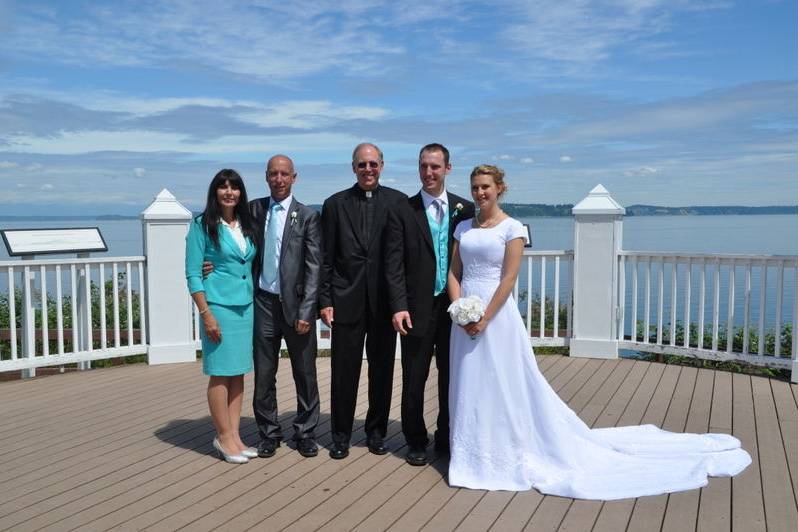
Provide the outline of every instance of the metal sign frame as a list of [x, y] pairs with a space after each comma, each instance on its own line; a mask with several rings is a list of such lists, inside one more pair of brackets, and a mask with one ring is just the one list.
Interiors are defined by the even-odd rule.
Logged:
[[[20, 257], [36, 255], [102, 252], [108, 252], [108, 247], [98, 226], [92, 227], [56, 228], [0, 229], [0, 234], [10, 257]], [[72, 236], [68, 242], [71, 246], [58, 247], [53, 245], [47, 246], [47, 242], [43, 242], [36, 248], [36, 241], [24, 249], [19, 249], [19, 242], [14, 242], [14, 238], [9, 239], [12, 233], [27, 233], [32, 236], [43, 231], [63, 233], [62, 238], [67, 239], [71, 232]], [[75, 234], [76, 231], [93, 231], [91, 238], [84, 236], [81, 243], [81, 235]], [[55, 234], [50, 239], [57, 239], [59, 235]]]

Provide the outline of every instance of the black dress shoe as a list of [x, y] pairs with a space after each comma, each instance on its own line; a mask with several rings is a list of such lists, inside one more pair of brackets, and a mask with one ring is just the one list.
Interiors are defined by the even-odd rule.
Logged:
[[370, 452], [377, 455], [383, 455], [388, 452], [388, 448], [385, 444], [383, 438], [380, 436], [370, 436], [367, 441], [367, 445]]
[[333, 445], [329, 452], [330, 458], [338, 460], [346, 458], [349, 454], [348, 445], [341, 443], [333, 443]]
[[414, 466], [421, 466], [426, 465], [428, 461], [425, 447], [419, 446], [411, 446], [408, 451], [406, 458], [407, 463]]
[[280, 441], [272, 438], [264, 438], [259, 444], [257, 448], [258, 457], [264, 458], [268, 458], [274, 456], [278, 447], [280, 447]]
[[434, 450], [439, 453], [443, 453], [446, 454], [450, 453], [450, 446], [448, 440], [442, 440], [436, 439], [434, 445]]
[[303, 438], [296, 442], [297, 447], [297, 451], [304, 457], [315, 457], [318, 453], [318, 449], [315, 440], [312, 438]]

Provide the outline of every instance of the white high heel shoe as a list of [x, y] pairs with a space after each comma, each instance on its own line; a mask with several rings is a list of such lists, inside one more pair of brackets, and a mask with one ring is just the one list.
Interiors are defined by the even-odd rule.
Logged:
[[254, 458], [258, 457], [258, 453], [256, 448], [252, 447], [248, 447], [243, 450], [242, 450], [240, 454], [245, 457], [248, 458]]
[[220, 443], [216, 437], [213, 441], [213, 446], [215, 450], [219, 453], [220, 458], [224, 459], [226, 462], [234, 464], [241, 464], [248, 463], [249, 459], [242, 454], [238, 454], [232, 455], [226, 453], [223, 449]]

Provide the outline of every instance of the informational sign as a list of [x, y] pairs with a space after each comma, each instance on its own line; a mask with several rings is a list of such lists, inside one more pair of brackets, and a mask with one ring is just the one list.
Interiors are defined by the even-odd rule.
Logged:
[[2, 229], [0, 231], [9, 256], [20, 256], [48, 254], [103, 252], [109, 250], [97, 226], [84, 228]]

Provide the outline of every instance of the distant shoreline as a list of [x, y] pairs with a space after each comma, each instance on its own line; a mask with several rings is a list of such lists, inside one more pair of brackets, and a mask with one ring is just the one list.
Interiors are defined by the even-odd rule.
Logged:
[[[647, 205], [631, 205], [626, 208], [626, 216], [701, 216], [724, 215], [798, 215], [798, 205], [792, 206], [763, 206], [759, 207], [737, 206], [702, 206], [670, 207]], [[558, 204], [554, 205], [540, 204], [524, 204], [508, 203], [503, 205], [503, 209], [512, 217], [571, 217], [573, 204]], [[7, 221], [103, 221], [136, 220], [141, 218], [137, 215], [62, 215], [32, 216], [0, 215], [0, 222]], [[313, 204], [309, 206], [320, 211], [322, 206]]]

